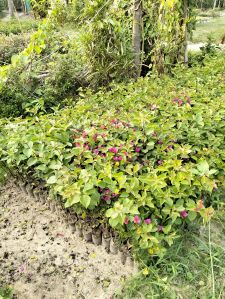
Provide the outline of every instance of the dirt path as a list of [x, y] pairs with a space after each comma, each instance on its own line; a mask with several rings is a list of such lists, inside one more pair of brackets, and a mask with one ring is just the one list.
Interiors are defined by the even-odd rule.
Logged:
[[15, 298], [22, 299], [75, 299], [79, 298], [92, 299], [100, 299], [111, 298], [115, 290], [119, 288], [120, 284], [126, 276], [131, 275], [134, 271], [132, 263], [127, 262], [124, 266], [121, 262], [119, 256], [106, 253], [102, 246], [97, 246], [91, 243], [87, 243], [80, 238], [76, 233], [71, 233], [71, 229], [67, 227], [66, 222], [63, 216], [56, 213], [52, 213], [47, 206], [35, 201], [30, 197], [25, 195], [12, 184], [8, 184], [0, 189], [0, 286], [6, 284], [11, 284], [15, 290]]

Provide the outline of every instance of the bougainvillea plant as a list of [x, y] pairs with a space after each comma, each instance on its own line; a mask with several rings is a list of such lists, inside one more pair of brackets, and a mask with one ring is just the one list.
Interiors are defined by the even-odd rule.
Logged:
[[225, 167], [224, 144], [224, 123], [225, 111], [223, 95], [223, 85], [222, 66], [211, 59], [204, 68], [197, 68], [190, 71], [177, 70], [172, 79], [166, 76], [160, 79], [141, 79], [137, 82], [114, 87], [110, 92], [101, 91], [94, 95], [88, 94], [72, 108], [67, 108], [53, 114], [23, 119], [19, 118], [11, 122], [2, 119], [0, 141], [0, 159], [10, 167], [24, 173], [32, 172], [35, 177], [44, 180], [54, 194], [60, 194], [65, 201], [65, 207], [74, 207], [77, 213], [82, 213], [87, 210], [101, 211], [109, 220], [109, 224], [130, 239], [141, 248], [154, 255], [161, 255], [167, 246], [172, 244], [178, 228], [184, 223], [188, 224], [201, 217], [205, 222], [211, 217], [213, 210], [210, 204], [211, 195], [224, 189], [224, 171]]

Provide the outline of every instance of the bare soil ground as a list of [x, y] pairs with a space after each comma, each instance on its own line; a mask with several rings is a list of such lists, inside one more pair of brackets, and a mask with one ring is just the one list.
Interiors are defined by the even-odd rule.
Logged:
[[9, 183], [3, 187], [0, 187], [0, 286], [7, 284], [11, 284], [15, 291], [15, 298], [20, 299], [76, 299], [80, 298], [91, 299], [97, 299], [113, 298], [114, 293], [120, 286], [127, 276], [131, 275], [135, 270], [131, 263], [122, 264], [118, 255], [113, 255], [106, 252], [102, 246], [97, 246], [91, 243], [87, 243], [80, 238], [76, 233], [72, 233], [63, 216], [56, 213], [52, 213], [47, 205], [35, 201], [30, 197], [25, 195], [17, 188], [12, 184]]

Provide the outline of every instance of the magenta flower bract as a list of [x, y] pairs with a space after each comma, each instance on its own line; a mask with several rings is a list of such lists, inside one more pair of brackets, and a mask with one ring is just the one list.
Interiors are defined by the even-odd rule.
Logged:
[[124, 221], [124, 225], [125, 223], [127, 225], [129, 222], [129, 220], [127, 216]]
[[185, 103], [184, 102], [183, 100], [178, 100], [178, 105], [181, 106]]
[[140, 147], [136, 147], [135, 152], [139, 153], [141, 150], [141, 148]]
[[118, 122], [117, 119], [113, 119], [111, 122], [112, 124], [116, 124]]
[[151, 219], [147, 218], [149, 219], [145, 219], [144, 221], [146, 224], [150, 224], [151, 223]]
[[162, 165], [163, 163], [163, 161], [162, 160], [158, 160], [157, 163], [158, 165]]
[[186, 218], [188, 216], [188, 212], [185, 210], [180, 212], [180, 216], [183, 218]]
[[84, 131], [82, 134], [82, 137], [85, 138], [89, 135]]
[[158, 140], [157, 143], [161, 145], [163, 144], [163, 141], [162, 140]]
[[96, 155], [99, 154], [99, 150], [98, 149], [94, 149], [94, 151], [93, 151]]
[[163, 230], [163, 226], [159, 225], [161, 226], [158, 226], [158, 232], [162, 232]]
[[134, 223], [139, 224], [140, 224], [141, 220], [139, 217], [140, 216], [135, 215], [137, 216], [134, 216], [134, 220], [133, 218]]
[[117, 157], [113, 157], [113, 160], [117, 162], [122, 161], [123, 157], [122, 159], [122, 156], [115, 156]]
[[115, 147], [113, 147], [108, 150], [112, 153], [118, 153], [118, 149]]
[[105, 201], [108, 201], [112, 198], [108, 195], [106, 195], [101, 198]]

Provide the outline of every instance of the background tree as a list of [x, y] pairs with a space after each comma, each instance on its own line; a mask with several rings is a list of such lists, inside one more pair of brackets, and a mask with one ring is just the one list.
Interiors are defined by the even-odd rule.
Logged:
[[14, 5], [13, 0], [8, 0], [8, 8], [9, 16], [10, 18], [14, 17]]

